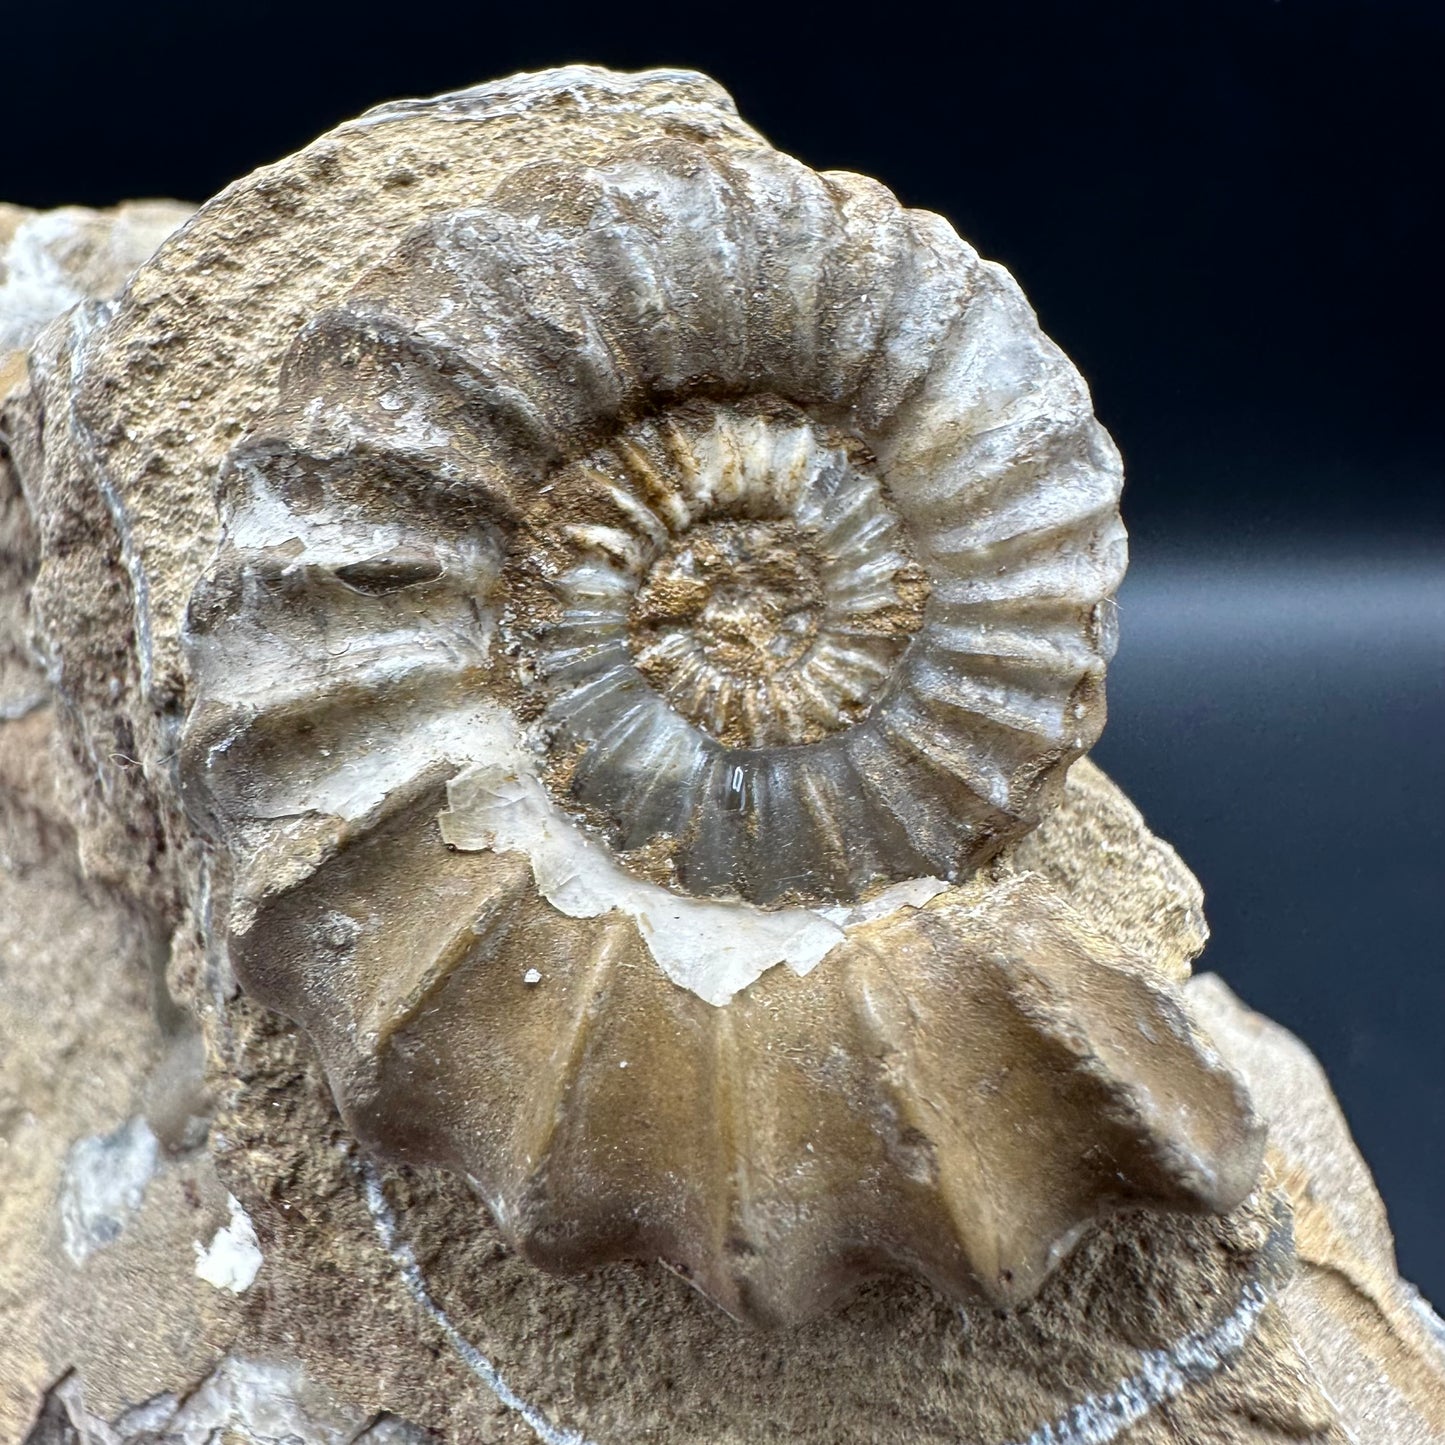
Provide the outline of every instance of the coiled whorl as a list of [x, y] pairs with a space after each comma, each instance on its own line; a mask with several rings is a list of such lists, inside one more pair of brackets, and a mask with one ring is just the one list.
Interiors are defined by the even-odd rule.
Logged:
[[[820, 175], [768, 149], [727, 156], [674, 142], [637, 147], [603, 167], [523, 167], [484, 205], [425, 223], [339, 307], [309, 324], [286, 370], [295, 431], [284, 450], [267, 438], [238, 453], [236, 470], [289, 510], [306, 515], [318, 490], [345, 498], [348, 525], [402, 528], [426, 551], [440, 512], [509, 558], [497, 588], [477, 597], [472, 570], [445, 562], [442, 580], [494, 609], [514, 665], [490, 681], [499, 699], [538, 727], [559, 800], [596, 824], [620, 851], [658, 845], [682, 891], [762, 902], [856, 900], [872, 885], [928, 875], [955, 881], [1036, 822], [1050, 788], [1103, 725], [1103, 672], [1114, 643], [1110, 597], [1124, 566], [1119, 463], [1076, 371], [1041, 333], [1011, 277], [976, 256], [937, 216], [904, 210], [881, 186], [849, 175]], [[385, 470], [385, 486], [349, 482], [367, 462]]]
[[620, 1257], [660, 1258], [740, 1317], [798, 1320], [880, 1268], [905, 1267], [955, 1295], [1017, 1300], [1035, 1288], [1088, 1221], [1119, 1202], [1229, 1208], [1253, 1183], [1260, 1139], [1242, 1090], [1191, 1031], [1162, 970], [1112, 944], [1043, 874], [1013, 867], [1007, 849], [1059, 804], [1066, 770], [1098, 736], [1123, 558], [1119, 461], [1075, 369], [1043, 335], [1013, 280], [930, 216], [856, 175], [816, 174], [747, 133], [698, 77], [628, 78], [585, 71], [447, 100], [444, 119], [525, 127], [507, 135], [524, 157], [488, 189], [422, 215], [396, 250], [301, 325], [281, 372], [277, 405], [230, 454], [221, 475], [222, 543], [190, 603], [187, 643], [194, 695], [180, 761], [191, 816], [222, 848], [215, 907], [229, 958], [247, 988], [307, 1026], [350, 1126], [382, 1154], [459, 1169], [527, 1257], [566, 1270]]

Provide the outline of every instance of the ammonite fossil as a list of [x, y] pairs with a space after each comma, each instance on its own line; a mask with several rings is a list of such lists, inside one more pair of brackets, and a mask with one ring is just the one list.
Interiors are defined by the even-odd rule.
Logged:
[[346, 1118], [378, 1150], [465, 1171], [509, 1237], [541, 1264], [578, 1269], [621, 1255], [661, 1259], [735, 1314], [767, 1320], [805, 1317], [877, 1269], [912, 1269], [957, 1296], [1025, 1297], [1099, 1211], [1125, 1203], [1227, 1209], [1252, 1187], [1261, 1141], [1240, 1086], [1192, 1032], [1161, 973], [1096, 927], [1083, 896], [1016, 861], [1011, 848], [1061, 803], [1066, 772], [1098, 736], [1124, 546], [1118, 453], [1093, 417], [1087, 390], [1004, 270], [981, 260], [939, 217], [906, 209], [872, 180], [812, 171], [755, 139], [719, 138], [636, 102], [625, 81], [594, 81], [587, 105], [618, 112], [617, 145], [584, 162], [567, 151], [569, 74], [531, 90], [542, 139], [490, 190], [417, 222], [402, 244], [296, 335], [273, 411], [234, 449], [222, 474], [223, 542], [190, 607], [194, 691], [182, 762], [192, 814], [226, 845], [229, 952], [246, 986], [303, 1022], [317, 1043]]

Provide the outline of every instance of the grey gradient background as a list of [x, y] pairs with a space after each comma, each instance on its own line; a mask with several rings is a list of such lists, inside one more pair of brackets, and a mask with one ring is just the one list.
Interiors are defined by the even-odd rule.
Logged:
[[1445, 468], [1442, 464], [1441, 74], [1445, 72], [1445, 9], [1435, 0], [1176, 0], [1172, 3], [957, 3], [946, 7], [598, 6], [254, 0], [243, 6], [73, 0], [68, 6], [0, 6], [0, 198], [37, 206], [168, 194], [198, 200], [368, 105], [570, 60], [702, 67], [732, 89], [746, 119], [811, 164], [876, 174], [910, 203], [936, 210], [1017, 275], [1049, 331], [1079, 363], [1126, 460], [1134, 564], [1121, 596], [1122, 648], [1110, 678], [1111, 722], [1096, 755], [1202, 878], [1215, 938], [1202, 963], [1303, 1038], [1323, 1061], [1391, 1209], [1402, 1268], [1438, 1304], [1445, 1303], [1445, 988], [1441, 936], [1445, 907]]

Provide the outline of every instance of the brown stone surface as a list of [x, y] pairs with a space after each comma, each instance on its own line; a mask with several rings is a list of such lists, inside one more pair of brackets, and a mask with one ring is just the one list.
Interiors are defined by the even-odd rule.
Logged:
[[1071, 768], [1068, 786], [1060, 804], [1012, 850], [1011, 859], [1016, 868], [1039, 871], [1091, 928], [1129, 955], [1146, 958], [1169, 979], [1181, 983], [1189, 977], [1191, 963], [1203, 950], [1209, 938], [1201, 885], [1171, 846], [1148, 831], [1139, 812], [1118, 787], [1087, 758]]
[[[204, 1147], [187, 1147], [184, 1066], [161, 1088], [167, 1031], [154, 1022], [153, 952], [130, 913], [80, 881], [64, 852], [0, 875], [6, 924], [3, 1037], [25, 1041], [7, 1060], [8, 1181], [0, 1229], [7, 1315], [0, 1370], [8, 1413], [0, 1438], [21, 1428], [55, 1379], [75, 1369], [89, 1411], [103, 1420], [164, 1391], [183, 1394], [218, 1368], [222, 1356], [294, 1362], [318, 1388], [362, 1421], [386, 1410], [462, 1443], [537, 1439], [518, 1403], [554, 1432], [577, 1431], [588, 1441], [1026, 1441], [1076, 1408], [1138, 1414], [1117, 1438], [1138, 1444], [1342, 1440], [1271, 1296], [1289, 1269], [1289, 1224], [1269, 1194], [1224, 1220], [1165, 1220], [1127, 1213], [1089, 1236], [1035, 1302], [1017, 1311], [953, 1310], [924, 1286], [882, 1280], [844, 1311], [797, 1331], [761, 1334], [738, 1327], [680, 1281], [644, 1265], [622, 1264], [570, 1281], [538, 1273], [508, 1250], [463, 1182], [438, 1173], [372, 1175], [397, 1233], [389, 1251], [368, 1198], [368, 1167], [340, 1124], [313, 1053], [293, 1028], [228, 994], [204, 1010], [216, 1107]], [[132, 1119], [149, 1120], [160, 1142], [157, 1169], [117, 1236], [77, 1263], [65, 1256], [60, 1201], [65, 1164], [78, 1139], [107, 1138]], [[196, 1253], [226, 1222], [228, 1188], [253, 1220], [265, 1263], [239, 1297], [196, 1278]], [[184, 932], [168, 962], [172, 987], [193, 991], [203, 974]], [[10, 796], [23, 796], [34, 770], [8, 773]], [[27, 719], [29, 747], [44, 746], [37, 723]], [[21, 754], [14, 723], [0, 733]]]
[[[116, 1409], [203, 1373], [229, 1327], [235, 1301], [196, 1280], [192, 1243], [207, 1241], [226, 1218], [225, 1194], [207, 1154], [187, 1136], [187, 1086], [199, 1091], [200, 1053], [188, 1043], [195, 1027], [167, 1007], [168, 1028], [156, 1020], [157, 965], [165, 947], [122, 902], [79, 876], [69, 830], [49, 812], [24, 806], [45, 771], [49, 707], [0, 726], [0, 1114], [0, 1439], [17, 1440], [46, 1386], [72, 1368], [83, 1372], [93, 1398]], [[136, 1157], [132, 1199], [106, 1196], [105, 1181], [125, 1165], [127, 1152]], [[83, 1140], [91, 1140], [92, 1163], [85, 1165]]]
[[74, 206], [40, 212], [0, 202], [0, 369], [0, 398], [7, 389], [14, 352], [22, 352], [54, 317], [83, 300], [114, 297], [133, 273], [192, 212], [193, 207], [169, 200], [142, 200], [102, 210]]
[[[842, 1311], [796, 1330], [760, 1332], [737, 1326], [680, 1281], [642, 1265], [615, 1265], [578, 1280], [538, 1274], [507, 1249], [462, 1182], [436, 1173], [379, 1176], [399, 1237], [419, 1265], [431, 1308], [397, 1290], [396, 1259], [379, 1248], [359, 1162], [331, 1114], [318, 1071], [293, 1033], [238, 1007], [231, 1042], [255, 1078], [223, 1104], [217, 1127], [231, 1144], [221, 1166], [249, 1202], [270, 1261], [258, 1284], [256, 1325], [266, 1337], [300, 1345], [312, 1369], [354, 1398], [385, 1361], [388, 1405], [455, 1440], [528, 1440], [530, 1430], [515, 1412], [501, 1409], [448, 1344], [451, 1330], [480, 1349], [515, 1393], [554, 1425], [597, 1441], [1024, 1441], [1093, 1394], [1101, 1402], [1131, 1399], [1130, 1377], [1148, 1374], [1147, 1350], [1167, 1351], [1183, 1337], [1209, 1334], [1238, 1310], [1253, 1281], [1269, 1294], [1288, 1265], [1288, 1225], [1265, 1195], [1228, 1219], [1169, 1222], [1131, 1214], [1093, 1234], [1035, 1302], [1019, 1311], [957, 1311], [925, 1288], [896, 1279], [879, 1284]], [[1129, 1441], [1173, 1441], [1173, 1420], [1207, 1427], [1218, 1442], [1263, 1441], [1261, 1418], [1294, 1439], [1331, 1440], [1330, 1417], [1272, 1304], [1261, 1303], [1259, 1315], [1202, 1375], [1141, 1412]], [[397, 1312], [420, 1349], [396, 1351]]]
[[[59, 697], [66, 697], [65, 669], [40, 637], [30, 612], [30, 589], [40, 561], [39, 537], [23, 497], [6, 397], [23, 391], [29, 379], [26, 350], [43, 328], [82, 303], [101, 303], [115, 297], [157, 246], [188, 218], [194, 208], [172, 200], [128, 202], [105, 211], [73, 206], [38, 212], [0, 202], [0, 718], [20, 716], [50, 692], [42, 681], [47, 666], [59, 677]], [[69, 799], [64, 811], [75, 820], [91, 817], [100, 836], [119, 835], [119, 850], [133, 844], [139, 830], [114, 823], [116, 803], [139, 794], [129, 724], [121, 721], [105, 740], [71, 731], [60, 745], [73, 766], [60, 766], [54, 786]], [[107, 615], [117, 628], [129, 627], [126, 589], [119, 582], [120, 558], [93, 555], [90, 576], [102, 588], [103, 600], [88, 601], [82, 609], [97, 625]], [[119, 659], [129, 648], [123, 636], [114, 634], [87, 658], [87, 665], [102, 669], [95, 681], [107, 690]], [[65, 547], [66, 525], [57, 515], [59, 545]], [[93, 785], [101, 772], [107, 777], [98, 796]], [[137, 851], [142, 859], [153, 851], [147, 843]], [[70, 715], [73, 728], [85, 728], [76, 715]], [[72, 518], [76, 508], [66, 505], [62, 514]]]
[[1422, 1445], [1445, 1438], [1445, 1326], [1418, 1294], [1399, 1278], [1385, 1208], [1320, 1067], [1305, 1047], [1284, 1029], [1243, 1006], [1217, 977], [1196, 978], [1189, 990], [1192, 1005], [1221, 1049], [1245, 1076], [1270, 1125], [1273, 1167], [1291, 1201], [1299, 1270], [1283, 1299], [1297, 1337], [1325, 1391], [1340, 1407], [1343, 1420], [1361, 1441], [1387, 1441], [1394, 1445]]

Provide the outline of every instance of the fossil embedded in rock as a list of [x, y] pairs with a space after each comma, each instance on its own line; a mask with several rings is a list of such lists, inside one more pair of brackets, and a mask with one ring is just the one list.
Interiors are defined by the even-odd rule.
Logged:
[[[690, 97], [713, 126], [643, 105], [650, 79], [592, 75], [581, 112], [548, 103], [581, 82], [572, 71], [524, 87], [536, 141], [492, 190], [416, 216], [410, 235], [295, 337], [272, 410], [232, 452], [222, 472], [223, 541], [190, 606], [189, 655], [196, 690], [181, 761], [192, 813], [226, 846], [229, 951], [246, 985], [308, 1026], [351, 1125], [384, 1152], [463, 1169], [529, 1258], [570, 1269], [621, 1256], [660, 1257], [739, 1315], [806, 1316], [878, 1268], [909, 1268], [954, 1294], [1018, 1298], [1036, 1287], [1087, 1222], [1119, 1202], [1225, 1209], [1250, 1188], [1260, 1133], [1237, 1081], [1194, 1037], [1162, 974], [1106, 940], [1059, 888], [1010, 864], [1008, 850], [1058, 802], [1068, 768], [1098, 736], [1123, 551], [1117, 458], [1075, 369], [1047, 339], [1008, 273], [980, 259], [939, 217], [907, 210], [872, 180], [810, 171], [730, 122], [711, 88]], [[608, 140], [581, 158], [572, 135], [585, 124]], [[485, 126], [492, 102], [485, 87], [465, 102]]]

